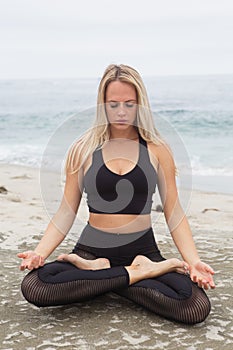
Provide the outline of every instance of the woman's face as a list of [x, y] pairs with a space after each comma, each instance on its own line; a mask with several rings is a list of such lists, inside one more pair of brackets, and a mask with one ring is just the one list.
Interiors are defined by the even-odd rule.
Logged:
[[106, 111], [109, 123], [113, 126], [118, 129], [125, 129], [129, 127], [129, 125], [133, 125], [136, 118], [137, 110], [137, 96], [135, 87], [131, 84], [119, 81], [113, 81], [107, 86], [106, 93]]

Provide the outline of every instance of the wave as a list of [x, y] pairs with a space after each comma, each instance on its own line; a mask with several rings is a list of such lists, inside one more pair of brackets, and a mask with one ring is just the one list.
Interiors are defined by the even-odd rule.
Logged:
[[42, 146], [37, 145], [25, 144], [20, 144], [22, 145], [16, 144], [12, 144], [10, 145], [1, 145], [0, 148], [0, 163], [13, 164], [30, 166], [35, 167], [40, 167], [41, 162], [42, 158], [43, 150]]
[[[23, 165], [39, 168], [41, 165], [44, 149], [43, 145], [20, 144], [22, 145], [16, 144], [14, 145], [1, 145], [0, 150], [0, 163]], [[229, 166], [224, 165], [216, 167], [209, 165], [203, 164], [198, 156], [192, 156], [190, 160], [191, 168], [191, 175], [210, 176], [233, 176], [233, 171], [232, 162], [229, 162]], [[62, 161], [54, 152], [52, 161], [49, 159], [49, 165], [52, 171], [55, 167], [57, 170]], [[179, 172], [184, 173], [182, 174], [189, 173], [190, 175], [190, 169], [187, 169], [187, 165], [177, 164]]]
[[182, 164], [178, 165], [178, 171], [184, 174], [189, 174], [201, 176], [213, 176], [211, 177], [218, 176], [225, 176], [230, 177], [228, 176], [233, 176], [233, 170], [232, 161], [231, 163], [230, 161], [228, 166], [224, 165], [223, 164], [216, 167], [208, 164], [203, 164], [198, 156], [192, 156], [190, 160], [190, 165], [191, 169], [187, 169], [187, 166]]

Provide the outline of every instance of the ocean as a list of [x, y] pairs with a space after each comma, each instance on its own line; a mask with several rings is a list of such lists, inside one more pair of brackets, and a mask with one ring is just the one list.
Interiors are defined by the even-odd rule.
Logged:
[[[192, 186], [194, 189], [233, 194], [233, 188], [233, 136], [233, 75], [208, 75], [204, 76], [181, 76], [143, 77], [146, 86], [156, 126], [161, 133], [171, 146], [179, 171], [189, 174], [188, 186]], [[35, 167], [40, 167], [53, 149], [53, 160], [57, 153], [56, 149], [62, 146], [63, 151], [77, 139], [91, 125], [94, 114], [99, 78], [87, 79], [76, 79], [10, 80], [0, 80], [0, 163], [19, 164]], [[50, 163], [51, 167], [55, 164]]]

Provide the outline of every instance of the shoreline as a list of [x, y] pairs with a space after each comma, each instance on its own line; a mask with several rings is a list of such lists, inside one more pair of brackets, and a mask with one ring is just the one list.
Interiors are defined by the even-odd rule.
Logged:
[[[182, 184], [182, 190], [195, 191], [199, 191], [205, 193], [212, 193], [228, 195], [233, 196], [233, 189], [232, 185], [233, 181], [233, 175], [203, 175], [193, 174], [191, 183], [187, 189], [185, 183]], [[40, 173], [40, 168], [32, 165], [0, 162], [0, 168], [3, 167], [3, 168], [8, 167], [14, 169], [14, 168], [31, 170]], [[58, 170], [48, 170], [48, 172], [54, 173]], [[179, 189], [179, 177], [177, 177], [178, 182], [177, 185]]]

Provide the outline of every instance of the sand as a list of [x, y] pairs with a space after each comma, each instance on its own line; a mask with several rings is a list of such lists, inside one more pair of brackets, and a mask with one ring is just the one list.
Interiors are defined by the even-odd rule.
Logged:
[[[150, 312], [135, 304], [112, 293], [107, 294], [84, 303], [78, 303], [74, 305], [39, 309], [26, 302], [21, 294], [20, 283], [25, 273], [18, 270], [19, 260], [15, 255], [21, 251], [33, 249], [39, 240], [48, 223], [51, 214], [59, 205], [59, 195], [55, 197], [57, 191], [55, 190], [48, 204], [49, 193], [42, 188], [43, 201], [41, 196], [40, 175], [38, 169], [13, 165], [0, 165], [0, 185], [6, 189], [8, 193], [0, 193], [1, 208], [0, 213], [0, 236], [1, 262], [0, 267], [1, 285], [0, 300], [1, 306], [0, 349], [21, 349], [25, 350], [40, 349], [46, 350], [59, 349], [97, 350], [124, 349], [183, 349], [192, 350], [231, 349], [233, 340], [232, 332], [233, 328], [232, 315], [233, 311], [232, 300], [232, 288], [233, 284], [232, 271], [232, 218], [233, 196], [224, 194], [192, 191], [190, 200], [187, 206], [187, 214], [201, 258], [212, 266], [216, 270], [215, 280], [218, 288], [207, 292], [212, 304], [212, 311], [208, 318], [203, 323], [193, 326], [187, 326], [166, 320]], [[152, 216], [156, 239], [164, 257], [179, 256], [166, 227], [163, 215], [153, 211]], [[53, 260], [60, 253], [70, 251], [77, 239], [87, 219], [87, 211], [83, 200], [75, 223], [62, 245], [53, 253], [49, 260]], [[54, 177], [51, 173], [50, 179]]]

